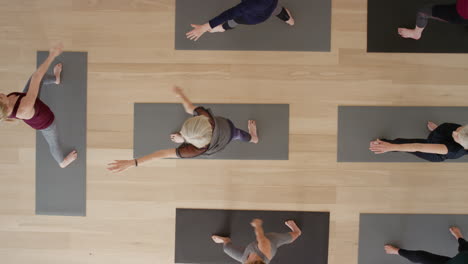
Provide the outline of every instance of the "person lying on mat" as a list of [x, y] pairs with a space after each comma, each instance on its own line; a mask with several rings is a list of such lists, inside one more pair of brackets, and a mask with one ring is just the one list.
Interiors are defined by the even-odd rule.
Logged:
[[294, 20], [289, 10], [280, 5], [277, 0], [241, 0], [241, 3], [227, 10], [203, 25], [191, 24], [193, 28], [190, 32], [186, 33], [187, 38], [191, 40], [197, 41], [204, 33], [208, 32], [212, 33], [219, 32], [224, 32], [235, 28], [238, 24], [253, 25], [261, 23], [267, 20], [272, 14], [291, 26], [294, 26]]
[[292, 243], [301, 235], [301, 231], [293, 220], [285, 221], [285, 225], [289, 227], [292, 232], [284, 233], [267, 233], [265, 234], [262, 226], [264, 222], [260, 219], [252, 219], [251, 225], [254, 229], [256, 240], [248, 245], [246, 248], [243, 248], [233, 245], [229, 237], [223, 237], [215, 235], [212, 236], [212, 240], [216, 243], [221, 244], [222, 242], [224, 252], [232, 258], [244, 264], [265, 264], [270, 263], [279, 248], [283, 245]]
[[384, 248], [387, 254], [399, 255], [414, 263], [427, 264], [463, 264], [468, 263], [468, 243], [463, 237], [462, 233], [458, 227], [451, 227], [449, 230], [453, 236], [457, 239], [459, 245], [458, 250], [459, 253], [454, 257], [452, 258], [445, 256], [438, 255], [424, 251], [418, 250], [416, 251], [412, 250], [408, 250], [399, 248], [392, 245], [385, 245]]
[[370, 142], [370, 150], [377, 154], [380, 154], [392, 151], [409, 152], [420, 158], [433, 162], [440, 162], [449, 159], [456, 159], [462, 157], [467, 153], [468, 145], [468, 125], [462, 126], [458, 124], [448, 123], [444, 123], [439, 126], [432, 122], [427, 122], [427, 128], [431, 131], [427, 139], [408, 139], [398, 138], [393, 140], [379, 139]]
[[48, 69], [56, 57], [62, 53], [63, 49], [63, 45], [59, 44], [51, 48], [47, 58], [32, 75], [22, 92], [14, 92], [7, 95], [0, 93], [0, 121], [11, 121], [14, 119], [19, 119], [23, 121], [32, 128], [41, 132], [48, 144], [52, 157], [56, 160], [60, 167], [65, 168], [77, 158], [77, 151], [73, 150], [65, 156], [65, 150], [61, 144], [57, 128], [57, 121], [52, 111], [44, 102], [39, 99], [40, 93], [43, 85], [52, 84], [60, 84], [61, 80], [62, 63], [58, 63], [53, 69], [54, 75], [50, 75], [46, 73]]
[[174, 87], [173, 90], [177, 97], [181, 98], [183, 106], [186, 112], [193, 116], [185, 121], [179, 133], [171, 134], [170, 137], [173, 142], [182, 144], [174, 149], [170, 149], [160, 150], [148, 155], [132, 160], [117, 160], [109, 164], [108, 170], [115, 172], [120, 172], [155, 159], [166, 158], [191, 158], [203, 155], [211, 155], [222, 150], [233, 140], [255, 143], [256, 144], [259, 140], [257, 133], [256, 123], [253, 119], [248, 121], [248, 132], [235, 127], [233, 123], [227, 118], [216, 116], [210, 110], [200, 106], [194, 106], [179, 87]]
[[429, 19], [433, 19], [453, 24], [463, 24], [468, 25], [468, 0], [457, 0], [456, 3], [448, 5], [428, 5], [421, 8], [417, 11], [416, 24], [415, 29], [402, 28], [398, 28], [398, 34], [404, 38], [409, 38], [417, 40], [421, 38], [422, 33], [427, 25]]

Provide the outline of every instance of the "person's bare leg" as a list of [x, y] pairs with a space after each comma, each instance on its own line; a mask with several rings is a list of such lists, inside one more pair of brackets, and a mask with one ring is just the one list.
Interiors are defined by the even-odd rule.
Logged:
[[61, 168], [64, 168], [70, 165], [71, 163], [77, 159], [77, 152], [78, 151], [74, 150], [68, 154], [62, 162], [62, 163], [59, 164]]
[[58, 84], [62, 83], [61, 82], [61, 74], [63, 66], [62, 63], [59, 63], [54, 67], [53, 71], [56, 78], [56, 79], [55, 83]]
[[229, 237], [223, 237], [215, 235], [214, 235], [211, 237], [214, 242], [218, 244], [226, 244], [232, 241], [231, 240]]
[[405, 38], [409, 38], [413, 39], [418, 40], [421, 38], [422, 33], [424, 30], [424, 28], [421, 28], [416, 26], [415, 29], [402, 28], [398, 28], [398, 33], [401, 37]]
[[428, 130], [432, 132], [433, 131], [438, 127], [438, 125], [430, 121], [428, 121], [427, 126]]
[[395, 247], [391, 245], [385, 245], [384, 248], [387, 254], [399, 255], [398, 250], [399, 252], [399, 248], [397, 247]]
[[302, 233], [302, 231], [300, 229], [293, 220], [289, 220], [285, 222], [285, 225], [289, 227], [292, 231], [290, 233], [293, 238], [294, 239], [290, 242], [294, 242]]
[[249, 133], [251, 136], [251, 138], [250, 142], [253, 143], [257, 144], [259, 140], [257, 133], [256, 121], [253, 120], [249, 120], [248, 123], [248, 127]]
[[460, 229], [458, 228], [459, 227], [453, 226], [449, 228], [449, 230], [454, 237], [458, 240], [459, 238], [463, 238], [463, 236]]
[[290, 18], [289, 20], [285, 21], [285, 23], [290, 24], [288, 25], [293, 26], [295, 23], [295, 21], [289, 9], [285, 8], [285, 9], [288, 14]]

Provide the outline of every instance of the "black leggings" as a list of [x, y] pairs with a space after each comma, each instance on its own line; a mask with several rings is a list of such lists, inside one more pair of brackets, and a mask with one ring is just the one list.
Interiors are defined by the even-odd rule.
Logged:
[[468, 19], [465, 19], [459, 15], [458, 10], [457, 12], [456, 4], [452, 4], [450, 5], [431, 5], [425, 6], [421, 8], [417, 11], [416, 26], [420, 28], [425, 28], [427, 25], [429, 19], [433, 19], [454, 24], [468, 24]]
[[[416, 152], [407, 152], [414, 155], [422, 159], [432, 162], [441, 162], [445, 160], [441, 155], [432, 153]], [[429, 144], [428, 140], [426, 139], [408, 139], [399, 138], [392, 140], [382, 139], [382, 142], [383, 141], [395, 144], [405, 144], [418, 143]]]
[[[416, 251], [401, 249], [398, 252], [400, 256], [404, 257], [405, 258], [414, 263], [429, 264], [443, 264], [450, 260], [452, 258], [445, 256], [438, 255], [424, 251], [418, 250]], [[464, 238], [459, 238], [458, 241], [459, 245], [458, 250], [460, 252], [468, 251], [468, 242], [463, 239]]]

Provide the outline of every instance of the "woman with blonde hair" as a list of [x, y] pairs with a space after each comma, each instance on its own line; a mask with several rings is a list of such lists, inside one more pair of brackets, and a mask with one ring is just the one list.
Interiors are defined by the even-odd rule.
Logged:
[[468, 125], [463, 126], [458, 124], [450, 123], [445, 123], [438, 125], [432, 122], [428, 122], [427, 127], [430, 133], [427, 139], [408, 139], [398, 138], [393, 140], [379, 139], [370, 142], [370, 150], [377, 154], [380, 154], [392, 151], [405, 152], [409, 152], [422, 159], [433, 162], [441, 162], [447, 159], [456, 159], [462, 157], [468, 152]]
[[236, 128], [232, 122], [227, 118], [216, 116], [210, 110], [200, 106], [198, 107], [194, 106], [179, 87], [174, 87], [173, 90], [177, 97], [181, 98], [185, 111], [193, 116], [185, 121], [180, 132], [170, 135], [171, 140], [176, 143], [182, 143], [179, 147], [172, 149], [159, 150], [151, 154], [132, 160], [117, 160], [109, 164], [108, 170], [115, 172], [120, 172], [155, 159], [168, 158], [191, 158], [203, 155], [211, 155], [223, 150], [232, 140], [237, 140], [254, 143], [258, 143], [258, 139], [256, 126], [256, 122], [252, 120], [248, 120], [248, 128], [249, 132]]
[[291, 232], [283, 233], [264, 233], [263, 226], [263, 221], [260, 219], [253, 219], [250, 224], [254, 229], [256, 240], [244, 248], [233, 245], [229, 237], [223, 237], [215, 235], [212, 236], [212, 240], [216, 243], [223, 244], [224, 253], [241, 263], [248, 264], [268, 264], [276, 254], [279, 247], [288, 244], [293, 243], [302, 233], [299, 228], [293, 220], [286, 221], [285, 225], [291, 229]]
[[4, 121], [14, 119], [18, 119], [22, 120], [31, 127], [41, 132], [48, 144], [51, 153], [53, 157], [62, 168], [66, 167], [77, 158], [77, 153], [75, 149], [66, 156], [60, 141], [57, 129], [55, 115], [51, 110], [39, 97], [41, 89], [44, 84], [60, 84], [61, 80], [60, 76], [62, 71], [62, 64], [60, 63], [54, 66], [54, 75], [45, 74], [56, 57], [62, 53], [63, 45], [59, 44], [51, 49], [48, 57], [39, 67], [29, 80], [23, 92], [14, 92], [7, 95], [0, 93], [0, 121]]

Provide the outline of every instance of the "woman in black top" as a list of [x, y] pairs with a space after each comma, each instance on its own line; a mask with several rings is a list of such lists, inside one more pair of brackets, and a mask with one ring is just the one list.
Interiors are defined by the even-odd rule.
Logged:
[[390, 151], [409, 152], [420, 158], [433, 162], [440, 162], [449, 159], [456, 159], [461, 157], [467, 153], [468, 145], [468, 126], [462, 126], [458, 124], [448, 123], [444, 123], [439, 126], [432, 122], [428, 122], [427, 127], [431, 132], [427, 139], [408, 139], [398, 138], [393, 140], [379, 139], [370, 142], [370, 150], [377, 154], [385, 153]]
[[467, 263], [468, 259], [468, 243], [463, 237], [462, 233], [458, 227], [451, 227], [449, 230], [454, 237], [458, 242], [458, 253], [455, 257], [451, 257], [434, 254], [426, 251], [418, 250], [408, 250], [396, 247], [387, 243], [384, 248], [387, 254], [399, 255], [414, 263], [427, 264], [463, 264]]

